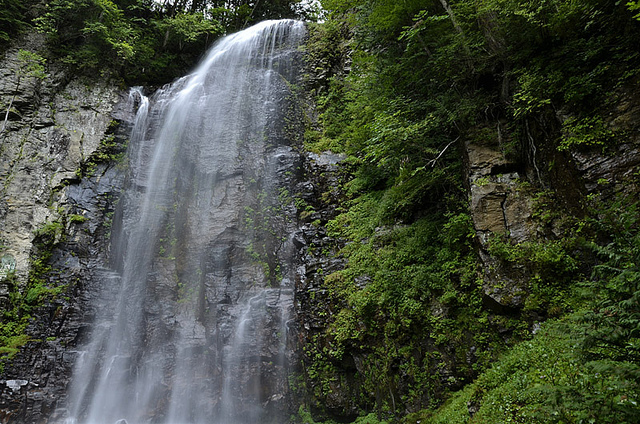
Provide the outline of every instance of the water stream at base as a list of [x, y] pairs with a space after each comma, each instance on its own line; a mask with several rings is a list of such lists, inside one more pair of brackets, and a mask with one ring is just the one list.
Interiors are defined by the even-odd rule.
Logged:
[[296, 20], [268, 21], [223, 39], [214, 46], [194, 73], [160, 90], [147, 99], [139, 88], [130, 92], [138, 110], [129, 148], [127, 184], [112, 223], [112, 263], [101, 278], [103, 289], [95, 306], [95, 321], [86, 345], [80, 349], [68, 395], [69, 424], [157, 423], [162, 424], [228, 424], [277, 422], [287, 395], [287, 325], [293, 305], [293, 251], [290, 235], [295, 212], [289, 194], [290, 177], [299, 165], [299, 157], [291, 145], [284, 118], [292, 109], [290, 85], [295, 82], [295, 64], [305, 27]]

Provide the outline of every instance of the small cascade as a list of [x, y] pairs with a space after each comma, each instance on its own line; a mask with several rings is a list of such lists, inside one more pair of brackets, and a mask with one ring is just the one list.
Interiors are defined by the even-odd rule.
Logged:
[[100, 303], [95, 305], [96, 319], [86, 344], [80, 348], [68, 395], [69, 412], [66, 424], [209, 424], [278, 423], [289, 415], [287, 378], [288, 360], [287, 324], [293, 311], [294, 251], [290, 235], [294, 229], [295, 209], [290, 195], [301, 159], [292, 146], [290, 123], [296, 109], [290, 87], [295, 83], [298, 46], [305, 34], [304, 25], [294, 20], [265, 22], [220, 40], [194, 72], [146, 98], [141, 88], [131, 89], [130, 102], [137, 110], [128, 153], [128, 178], [112, 223], [111, 268], [102, 273]]

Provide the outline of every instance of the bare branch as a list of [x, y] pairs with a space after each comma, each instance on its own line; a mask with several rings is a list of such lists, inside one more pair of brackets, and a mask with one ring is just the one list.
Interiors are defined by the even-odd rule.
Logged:
[[452, 144], [459, 140], [460, 137], [457, 137], [456, 139], [447, 144], [441, 152], [433, 159], [428, 162], [429, 166], [430, 164], [432, 168], [435, 167], [437, 161], [445, 152]]

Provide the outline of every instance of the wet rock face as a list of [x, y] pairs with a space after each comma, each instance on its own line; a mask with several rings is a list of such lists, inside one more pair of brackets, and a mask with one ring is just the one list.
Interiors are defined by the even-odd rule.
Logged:
[[[0, 421], [20, 423], [46, 422], [64, 400], [71, 365], [77, 357], [74, 348], [88, 327], [92, 317], [91, 298], [95, 292], [96, 278], [108, 252], [109, 226], [122, 181], [121, 172], [113, 165], [95, 162], [81, 180], [79, 171], [93, 156], [109, 132], [114, 143], [122, 146], [128, 136], [127, 111], [119, 110], [119, 116], [114, 115], [115, 106], [124, 101], [118, 88], [108, 84], [71, 79], [52, 67], [48, 67], [44, 78], [20, 74], [20, 61], [17, 49], [9, 49], [0, 63], [0, 119], [0, 182], [0, 255], [7, 264], [7, 272], [0, 274], [0, 309], [7, 310], [15, 306], [9, 298], [9, 292], [18, 293], [22, 299], [35, 284], [58, 290], [41, 298], [42, 307], [20, 312], [30, 316], [25, 332], [29, 339], [14, 357], [3, 357], [0, 375]], [[35, 281], [27, 279], [33, 263], [44, 254], [49, 257], [48, 264], [53, 272], [46, 272]], [[55, 238], [47, 243], [46, 253], [34, 233], [52, 222], [59, 227]], [[20, 44], [23, 49], [37, 53], [44, 43], [36, 35]], [[117, 132], [111, 123], [115, 119], [124, 120]]]
[[[329, 294], [324, 281], [325, 276], [344, 268], [345, 260], [337, 253], [344, 245], [344, 241], [328, 236], [326, 228], [327, 222], [336, 217], [338, 207], [343, 203], [342, 182], [346, 175], [341, 162], [345, 157], [329, 152], [320, 154], [310, 153], [306, 155], [304, 164], [305, 178], [297, 187], [300, 203], [298, 212], [300, 223], [300, 229], [294, 241], [302, 260], [297, 270], [295, 294], [295, 306], [298, 330], [298, 344], [301, 349], [301, 362], [305, 368], [292, 370], [294, 375], [300, 374], [314, 366], [317, 360], [314, 356], [313, 347], [327, 342], [327, 326], [345, 305], [339, 303]], [[343, 360], [334, 366], [340, 371], [331, 382], [331, 387], [321, 387], [322, 383], [316, 379], [306, 378], [307, 390], [315, 397], [305, 399], [314, 415], [333, 418], [343, 422], [349, 422], [358, 417], [361, 406], [362, 376], [366, 374], [362, 365], [364, 361], [361, 351], [346, 351]]]
[[[66, 390], [72, 367], [78, 355], [75, 348], [92, 323], [94, 313], [93, 308], [107, 249], [109, 215], [113, 212], [119, 186], [122, 181], [117, 170], [103, 165], [98, 168], [96, 176], [68, 186], [65, 201], [60, 206], [95, 219], [93, 226], [90, 221], [79, 223], [68, 223], [66, 240], [57, 244], [53, 249], [52, 266], [56, 271], [47, 277], [47, 286], [64, 288], [58, 296], [46, 300], [43, 306], [33, 311], [31, 322], [25, 331], [31, 339], [15, 357], [5, 363], [2, 379], [6, 379], [3, 387], [0, 379], [0, 417], [7, 422], [24, 423], [47, 422], [48, 417], [55, 417], [58, 409], [65, 401]], [[24, 381], [18, 387], [11, 381]]]

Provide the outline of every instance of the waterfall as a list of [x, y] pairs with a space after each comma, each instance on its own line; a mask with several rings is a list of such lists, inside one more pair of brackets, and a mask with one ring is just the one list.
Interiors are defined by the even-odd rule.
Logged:
[[295, 82], [295, 61], [304, 30], [303, 23], [285, 20], [264, 22], [218, 41], [194, 72], [146, 98], [138, 87], [130, 93], [138, 111], [130, 140], [126, 189], [122, 192], [112, 226], [111, 264], [100, 272], [103, 290], [94, 306], [95, 320], [85, 345], [80, 348], [68, 394], [69, 423], [91, 424], [138, 423], [188, 424], [217, 423], [223, 424], [283, 422], [276, 411], [287, 412], [287, 322], [293, 309], [294, 253], [291, 237], [295, 212], [291, 196], [292, 175], [298, 171], [300, 158], [293, 147], [290, 123], [295, 107], [290, 89]]

